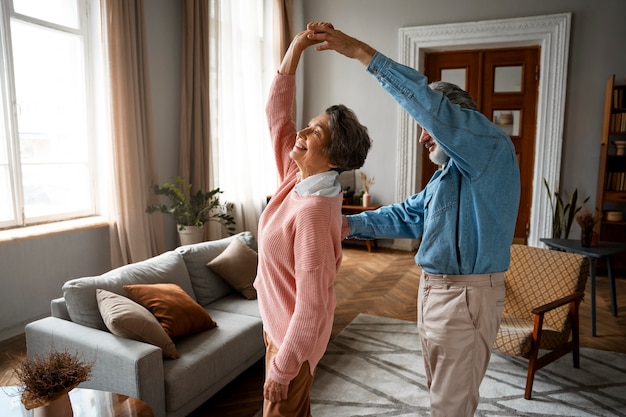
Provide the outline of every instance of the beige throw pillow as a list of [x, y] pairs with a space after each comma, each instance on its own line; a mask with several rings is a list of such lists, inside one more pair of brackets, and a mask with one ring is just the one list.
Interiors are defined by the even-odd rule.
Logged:
[[106, 326], [112, 334], [118, 336], [151, 344], [160, 347], [163, 352], [163, 357], [171, 359], [177, 359], [179, 355], [173, 342], [153, 314], [145, 308], [128, 298], [102, 289], [96, 289], [96, 295], [98, 308]]
[[207, 311], [189, 296], [180, 286], [170, 283], [160, 283], [158, 284], [145, 284], [127, 285], [123, 287], [132, 299], [148, 309], [155, 317], [170, 337], [178, 337], [198, 333], [218, 326], [212, 319]]
[[207, 263], [207, 266], [222, 277], [227, 283], [246, 298], [251, 300], [257, 298], [257, 294], [253, 285], [257, 272], [258, 257], [257, 252], [252, 249], [238, 239], [233, 239], [227, 248], [219, 255], [211, 261]]

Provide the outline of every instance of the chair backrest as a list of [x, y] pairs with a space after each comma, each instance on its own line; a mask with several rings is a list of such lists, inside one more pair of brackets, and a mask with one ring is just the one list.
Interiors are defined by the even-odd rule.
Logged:
[[[506, 315], [533, 320], [532, 309], [578, 291], [584, 292], [588, 274], [588, 260], [585, 256], [561, 251], [514, 244], [511, 248], [511, 261], [509, 269], [505, 274], [506, 293], [504, 311]], [[568, 306], [566, 305], [546, 314], [544, 318], [544, 328], [548, 327], [561, 332], [565, 331], [569, 332]]]

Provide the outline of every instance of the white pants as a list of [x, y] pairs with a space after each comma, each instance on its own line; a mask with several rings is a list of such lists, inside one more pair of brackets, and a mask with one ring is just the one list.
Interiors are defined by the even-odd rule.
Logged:
[[491, 349], [497, 334], [503, 309], [505, 292], [503, 273], [476, 275], [439, 275], [422, 272], [418, 297], [418, 328], [421, 341], [427, 381], [430, 396], [432, 417], [472, 417], [479, 403], [479, 386], [486, 372], [491, 353]]

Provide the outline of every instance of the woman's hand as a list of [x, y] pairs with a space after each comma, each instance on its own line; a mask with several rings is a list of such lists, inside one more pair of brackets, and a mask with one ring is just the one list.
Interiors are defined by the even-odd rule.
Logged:
[[264, 385], [264, 398], [269, 401], [274, 403], [282, 401], [288, 399], [288, 385], [282, 385], [271, 379], [268, 379]]
[[321, 42], [315, 39], [311, 39], [307, 36], [310, 32], [305, 30], [297, 34], [292, 40], [287, 51], [284, 56], [279, 69], [279, 73], [286, 75], [291, 75], [295, 74], [302, 52], [308, 47]]

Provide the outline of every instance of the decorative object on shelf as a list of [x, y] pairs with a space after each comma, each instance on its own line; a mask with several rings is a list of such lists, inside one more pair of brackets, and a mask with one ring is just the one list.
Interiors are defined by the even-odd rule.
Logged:
[[580, 206], [576, 206], [578, 197], [577, 190], [576, 188], [568, 201], [565, 205], [558, 191], [552, 192], [548, 183], [544, 177], [544, 184], [550, 200], [550, 203], [553, 215], [552, 222], [552, 238], [555, 239], [563, 238], [568, 239], [574, 219], [577, 213], [581, 210], [583, 205], [588, 201], [590, 197], [587, 197]]
[[349, 205], [353, 204], [354, 194], [355, 196], [355, 191], [351, 189], [351, 186], [347, 186], [343, 188], [343, 205]]
[[368, 177], [365, 173], [361, 171], [360, 176], [362, 183], [364, 191], [362, 197], [362, 203], [363, 207], [369, 207], [371, 204], [371, 196], [369, 192], [370, 190], [371, 185], [373, 185], [375, 181], [375, 177], [368, 178]]
[[625, 219], [624, 218], [623, 212], [619, 211], [605, 211], [606, 221], [613, 222], [621, 222]]
[[613, 141], [614, 146], [615, 144], [616, 150], [616, 155], [621, 156], [625, 155], [626, 153], [626, 140], [617, 140]]
[[593, 213], [586, 209], [581, 211], [576, 214], [576, 220], [581, 229], [581, 245], [584, 247], [591, 247], [593, 240], [593, 231], [595, 226], [600, 219], [600, 215], [598, 211]]
[[[223, 192], [218, 188], [208, 191], [199, 190], [192, 194], [192, 184], [185, 184], [185, 179], [176, 176], [175, 183], [165, 183], [161, 186], [152, 184], [151, 191], [158, 195], [163, 195], [170, 199], [169, 204], [148, 205], [146, 213], [160, 212], [172, 215], [176, 221], [182, 245], [189, 243], [183, 243], [183, 238], [185, 242], [196, 243], [201, 241], [205, 224], [210, 221], [216, 221], [222, 224], [231, 236], [235, 231], [235, 220], [230, 213], [233, 209], [233, 204], [220, 202], [219, 194]], [[189, 236], [195, 236], [193, 242]]]
[[34, 409], [35, 417], [71, 417], [73, 413], [68, 393], [79, 384], [89, 379], [94, 362], [86, 362], [76, 354], [72, 354], [65, 350], [59, 351], [52, 347], [46, 355], [35, 355], [32, 359], [25, 358], [19, 361], [18, 365], [14, 371], [15, 376], [20, 381], [21, 400], [27, 410]]

